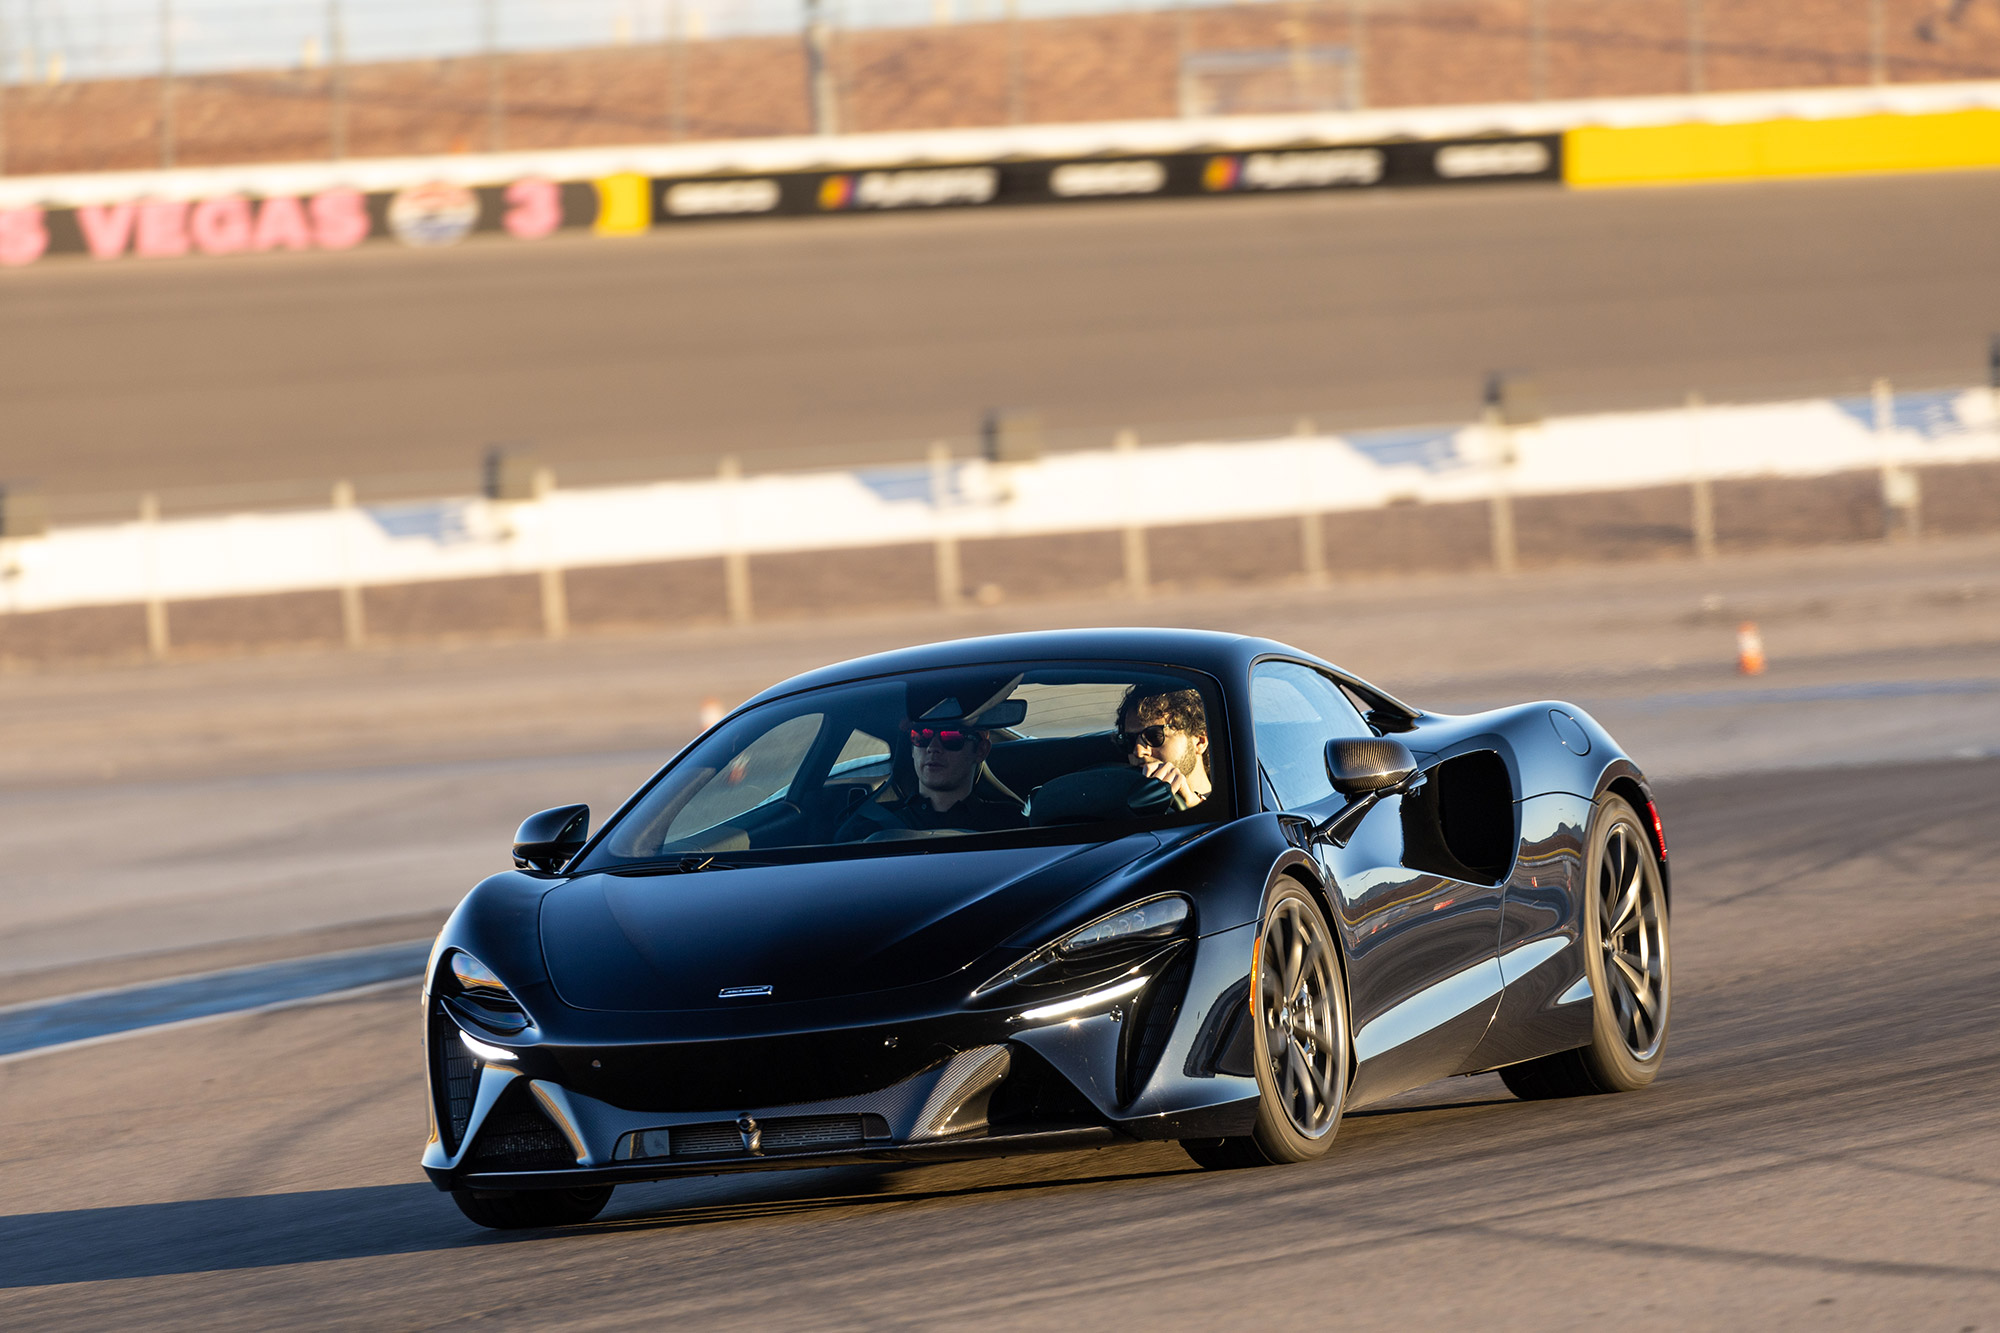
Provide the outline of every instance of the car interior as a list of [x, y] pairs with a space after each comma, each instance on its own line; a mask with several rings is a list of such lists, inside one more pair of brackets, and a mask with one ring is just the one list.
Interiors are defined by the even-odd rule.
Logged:
[[[850, 817], [868, 801], [893, 806], [917, 792], [916, 768], [903, 734], [916, 712], [902, 692], [877, 690], [874, 697], [842, 701], [858, 705], [799, 715], [763, 732], [704, 780], [691, 781], [677, 797], [643, 816], [644, 825], [619, 841], [618, 855], [656, 857], [962, 834], [961, 830], [878, 829], [858, 834]], [[1006, 725], [980, 726], [993, 744], [974, 781], [976, 795], [1023, 809], [1020, 828], [1096, 823], [1174, 813], [1171, 791], [1128, 764], [1118, 742], [1116, 709], [1127, 682], [1097, 682], [1089, 689], [1055, 686], [1036, 695], [1033, 682], [1026, 689], [1038, 706], [1006, 696], [1018, 675], [977, 709], [973, 724], [998, 721]], [[982, 698], [977, 684], [960, 692], [966, 697]], [[1040, 724], [1054, 734], [1035, 734]]]

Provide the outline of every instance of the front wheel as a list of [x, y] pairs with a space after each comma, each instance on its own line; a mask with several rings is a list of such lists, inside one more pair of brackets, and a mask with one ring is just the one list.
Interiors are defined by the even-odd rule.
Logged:
[[1250, 1011], [1256, 1042], [1255, 1072], [1260, 1093], [1254, 1132], [1245, 1137], [1183, 1141], [1182, 1146], [1198, 1164], [1213, 1169], [1315, 1160], [1329, 1152], [1341, 1117], [1349, 1080], [1350, 1049], [1345, 992], [1334, 938], [1316, 902], [1302, 887], [1288, 883], [1272, 895], [1253, 957]]
[[1581, 914], [1586, 974], [1592, 990], [1592, 1040], [1587, 1046], [1499, 1070], [1504, 1083], [1520, 1098], [1539, 1099], [1637, 1090], [1653, 1082], [1662, 1064], [1670, 1019], [1671, 973], [1667, 903], [1659, 870], [1645, 830], [1633, 808], [1621, 798], [1607, 797], [1602, 803], [1588, 843], [1588, 875]]
[[453, 1200], [466, 1217], [484, 1227], [507, 1230], [575, 1225], [590, 1221], [599, 1214], [611, 1198], [614, 1186], [497, 1192], [453, 1189]]

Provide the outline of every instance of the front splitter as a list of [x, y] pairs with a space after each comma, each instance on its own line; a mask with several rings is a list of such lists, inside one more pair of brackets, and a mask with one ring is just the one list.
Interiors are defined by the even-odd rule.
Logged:
[[613, 1165], [518, 1172], [455, 1172], [447, 1168], [423, 1168], [438, 1190], [504, 1191], [593, 1187], [666, 1179], [825, 1166], [897, 1163], [926, 1164], [1019, 1154], [1095, 1148], [1126, 1140], [1126, 1136], [1104, 1125], [1054, 1127], [1026, 1132], [972, 1135], [914, 1144], [889, 1145], [878, 1149], [848, 1149], [749, 1156], [632, 1161]]

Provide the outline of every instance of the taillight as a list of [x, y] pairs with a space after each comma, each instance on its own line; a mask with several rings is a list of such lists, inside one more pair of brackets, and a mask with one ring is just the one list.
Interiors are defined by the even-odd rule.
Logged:
[[1667, 853], [1664, 836], [1663, 824], [1655, 803], [1649, 799], [1647, 805], [1658, 854], [1663, 864], [1667, 857]]

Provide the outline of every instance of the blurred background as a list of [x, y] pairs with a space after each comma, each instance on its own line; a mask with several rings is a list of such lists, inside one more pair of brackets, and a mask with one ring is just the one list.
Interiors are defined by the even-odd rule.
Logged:
[[[383, 0], [6, 0], [0, 7], [0, 81], [6, 88], [4, 171], [49, 172], [909, 129], [1983, 79], [2000, 75], [2000, 18], [1989, 0], [1300, 0], [1281, 3], [1142, 5], [1080, 0], [447, 0], [417, 5]], [[810, 62], [824, 63], [823, 96], [810, 90]]]
[[[1334, 0], [1155, 7], [1081, 0], [0, 0], [0, 1095], [11, 1127], [0, 1281], [45, 1323], [562, 1322], [538, 1284], [622, 1276], [626, 1316], [793, 1326], [934, 1322], [937, 1291], [963, 1296], [954, 1323], [1020, 1323], [1019, 1287], [963, 1260], [1002, 1251], [1080, 1293], [1057, 1317], [1128, 1317], [1134, 1296], [1085, 1264], [1138, 1275], [1153, 1320], [1207, 1328], [1265, 1306], [1324, 1316], [1324, 1281], [1274, 1270], [1299, 1230], [1255, 1182], [1189, 1183], [1168, 1148], [923, 1176], [646, 1187], [586, 1240], [467, 1249], [414, 1175], [423, 1120], [408, 974], [442, 919], [533, 809], [585, 800], [602, 816], [720, 712], [795, 671], [907, 643], [1052, 626], [1161, 622], [1272, 635], [1445, 712], [1550, 696], [1588, 707], [1658, 779], [1674, 862], [1686, 1062], [1627, 1117], [1515, 1105], [1492, 1079], [1346, 1128], [1388, 1163], [1358, 1210], [1352, 1173], [1287, 1178], [1327, 1232], [1380, 1248], [1343, 1281], [1359, 1320], [1561, 1325], [1492, 1274], [1592, 1272], [1686, 1324], [1899, 1323], [1915, 1308], [1987, 1313], [1991, 1186], [1962, 1167], [1996, 1121], [1967, 1024], [1992, 1020], [1992, 821], [2000, 701], [2000, 0]], [[1656, 1212], [1499, 1162], [1514, 1132], [1656, 1170]], [[871, 1198], [913, 1203], [898, 1245], [927, 1264], [854, 1292]], [[1220, 1257], [1198, 1282], [1148, 1239], [1173, 1215]], [[32, 1028], [44, 1007], [109, 990], [92, 1028]], [[330, 994], [342, 999], [173, 1033], [153, 1025]], [[1809, 1163], [1781, 1188], [1720, 1162]], [[1441, 1206], [1464, 1226], [1423, 1248]]]

